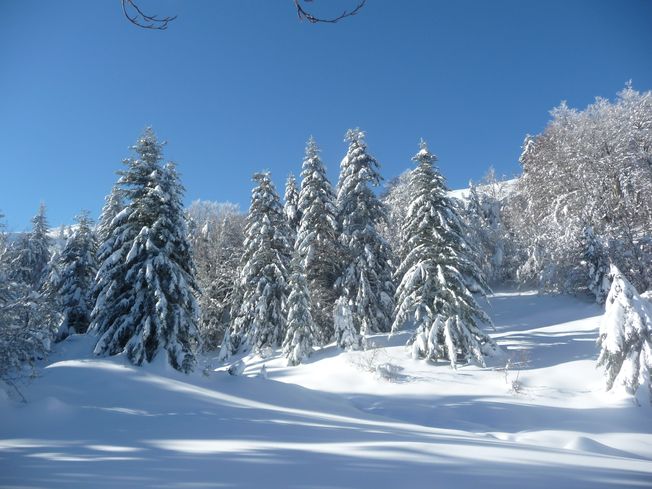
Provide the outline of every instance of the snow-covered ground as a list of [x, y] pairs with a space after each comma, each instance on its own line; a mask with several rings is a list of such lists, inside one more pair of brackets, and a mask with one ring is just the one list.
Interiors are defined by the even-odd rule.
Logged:
[[[315, 354], [306, 365], [288, 368], [280, 358], [249, 358], [243, 376], [229, 376], [223, 367], [187, 376], [169, 370], [160, 362], [141, 369], [129, 366], [121, 359], [92, 358], [89, 338], [75, 336], [62, 343], [30, 384], [22, 389], [29, 403], [0, 400], [0, 486], [28, 488], [150, 488], [396, 488], [416, 487], [439, 488], [619, 488], [652, 486], [652, 408], [636, 406], [631, 399], [603, 393], [602, 377], [595, 367], [599, 307], [570, 297], [539, 296], [533, 293], [495, 293], [487, 307], [496, 324], [495, 337], [508, 353], [486, 369], [470, 366], [457, 369], [409, 359], [403, 347], [407, 334], [371, 337], [367, 352], [341, 353], [331, 346]], [[504, 370], [506, 359], [510, 357], [512, 368]], [[259, 375], [264, 363], [268, 375]]]

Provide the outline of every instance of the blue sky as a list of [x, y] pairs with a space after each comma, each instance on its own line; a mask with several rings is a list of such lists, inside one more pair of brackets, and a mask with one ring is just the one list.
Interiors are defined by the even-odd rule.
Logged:
[[[359, 126], [367, 132], [369, 149], [380, 161], [387, 180], [409, 167], [420, 137], [426, 138], [452, 188], [464, 187], [469, 179], [480, 179], [490, 165], [508, 176], [519, 172], [517, 160], [524, 135], [541, 131], [549, 118], [548, 111], [563, 99], [576, 108], [585, 106], [597, 96], [613, 97], [630, 78], [638, 90], [652, 89], [652, 2], [648, 0], [454, 0], [371, 0], [360, 14], [335, 25], [312, 25], [297, 20], [290, 0], [139, 0], [144, 10], [179, 15], [166, 32], [148, 31], [134, 27], [123, 18], [118, 0], [0, 0], [0, 207], [11, 230], [26, 229], [41, 200], [47, 203], [51, 225], [67, 224], [82, 207], [96, 216], [130, 147], [146, 125], [152, 125], [160, 138], [167, 140], [166, 156], [177, 163], [187, 190], [187, 203], [197, 198], [236, 202], [247, 209], [253, 171], [270, 169], [279, 188], [290, 171], [299, 172], [305, 140], [313, 133], [321, 147], [331, 177], [336, 180], [339, 163], [346, 149], [342, 139], [347, 128]], [[316, 0], [338, 11], [353, 0]]]

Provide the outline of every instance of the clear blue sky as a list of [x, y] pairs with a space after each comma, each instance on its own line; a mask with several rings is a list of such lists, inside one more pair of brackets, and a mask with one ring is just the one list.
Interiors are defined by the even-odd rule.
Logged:
[[[381, 163], [387, 180], [409, 167], [420, 136], [428, 140], [452, 189], [465, 186], [469, 179], [480, 179], [490, 164], [508, 176], [519, 172], [517, 160], [524, 134], [540, 132], [549, 118], [548, 111], [565, 98], [571, 106], [584, 107], [596, 96], [613, 97], [630, 78], [638, 90], [652, 89], [652, 0], [371, 0], [359, 15], [335, 25], [312, 25], [297, 20], [290, 0], [139, 0], [144, 10], [179, 15], [166, 32], [148, 31], [134, 27], [123, 18], [118, 0], [0, 0], [0, 206], [12, 231], [26, 229], [41, 200], [47, 203], [51, 225], [67, 224], [82, 207], [97, 215], [129, 148], [146, 125], [152, 125], [159, 136], [169, 142], [165, 156], [176, 161], [187, 189], [186, 202], [199, 198], [235, 202], [247, 209], [253, 171], [269, 168], [280, 188], [289, 171], [299, 172], [305, 140], [312, 133], [317, 139], [333, 180], [346, 147], [342, 140], [346, 128], [358, 126], [367, 131], [369, 149]], [[317, 0], [318, 5], [334, 4], [335, 10], [355, 0]]]

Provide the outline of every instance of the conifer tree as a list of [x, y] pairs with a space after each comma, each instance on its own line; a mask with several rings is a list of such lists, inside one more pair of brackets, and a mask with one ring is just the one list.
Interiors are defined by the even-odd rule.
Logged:
[[301, 260], [296, 255], [292, 264], [292, 273], [289, 283], [289, 294], [287, 306], [287, 329], [283, 346], [283, 351], [289, 365], [297, 365], [311, 355], [315, 337], [315, 327], [311, 313], [311, 301], [307, 282]]
[[52, 240], [48, 234], [49, 228], [46, 216], [46, 205], [41, 204], [38, 212], [32, 219], [32, 231], [20, 237], [10, 250], [10, 279], [27, 285], [36, 291], [40, 291], [47, 278], [49, 272], [48, 267], [51, 255]]
[[253, 178], [256, 184], [252, 192], [251, 206], [246, 220], [244, 250], [239, 286], [241, 298], [239, 312], [234, 322], [233, 329], [228, 336], [229, 345], [224, 345], [229, 354], [235, 353], [241, 347], [250, 348], [259, 353], [282, 345], [286, 330], [286, 309], [288, 290], [288, 272], [291, 258], [290, 231], [279, 197], [268, 173], [256, 173]]
[[93, 308], [93, 298], [92, 293], [97, 267], [96, 255], [97, 251], [97, 242], [92, 227], [92, 221], [88, 212], [84, 211], [76, 218], [77, 225], [58, 258], [58, 267], [59, 273], [57, 279], [50, 282], [63, 316], [58, 333], [58, 339], [63, 339], [73, 333], [85, 333], [90, 322], [90, 315]]
[[388, 244], [381, 236], [376, 227], [386, 218], [384, 207], [371, 188], [380, 184], [381, 177], [378, 172], [379, 164], [367, 151], [363, 132], [357, 129], [347, 131], [346, 140], [349, 144], [348, 151], [341, 163], [337, 197], [338, 209], [338, 222], [345, 254], [343, 272], [337, 284], [340, 296], [346, 298], [353, 320], [356, 332], [362, 335], [380, 332], [389, 331], [392, 319], [394, 287], [392, 276], [391, 250]]
[[484, 356], [495, 350], [495, 344], [480, 328], [480, 322], [490, 323], [490, 319], [479, 306], [468, 289], [466, 277], [472, 277], [477, 284], [486, 285], [478, 268], [468, 256], [470, 249], [465, 240], [461, 221], [446, 193], [444, 179], [434, 166], [436, 159], [428, 150], [426, 144], [422, 140], [420, 150], [414, 158], [418, 166], [410, 174], [410, 191], [412, 198], [401, 234], [403, 239], [402, 252], [403, 259], [396, 273], [400, 281], [396, 294], [396, 310], [392, 331], [397, 331], [407, 323], [413, 323], [417, 330], [411, 340], [414, 355], [435, 359], [447, 359], [453, 367], [458, 361], [475, 359], [484, 366]]
[[301, 213], [298, 205], [299, 195], [294, 174], [290, 173], [286, 181], [284, 200], [284, 213], [287, 219], [289, 227], [292, 233], [292, 237], [294, 238], [298, 230], [301, 217]]
[[597, 366], [603, 368], [606, 376], [606, 387], [609, 391], [615, 386], [621, 386], [628, 394], [636, 395], [639, 388], [645, 389], [648, 399], [652, 402], [652, 302], [641, 297], [633, 286], [615, 266], [611, 265], [612, 284], [606, 302], [606, 310], [600, 324], [598, 343], [600, 350]]
[[124, 209], [125, 205], [124, 200], [120, 186], [116, 183], [112, 188], [110, 193], [106, 196], [104, 205], [101, 212], [97, 227], [97, 238], [100, 243], [104, 243], [109, 239], [111, 232], [111, 224], [114, 218]]
[[152, 130], [148, 128], [133, 147], [137, 157], [124, 160], [127, 168], [119, 173], [118, 185], [127, 202], [125, 208], [113, 218], [107, 230], [109, 238], [99, 247], [101, 261], [98, 273], [98, 296], [92, 315], [91, 330], [99, 336], [94, 353], [112, 355], [124, 352], [135, 365], [153, 361], [157, 354], [163, 350], [171, 367], [186, 373], [193, 368], [195, 361], [193, 350], [197, 340], [197, 305], [195, 296], [197, 291], [192, 253], [187, 237], [187, 226], [182, 204], [183, 187], [173, 164], [162, 165], [162, 145], [157, 140]]
[[315, 141], [311, 136], [307, 143], [302, 169], [302, 180], [298, 204], [301, 217], [296, 242], [296, 249], [306, 273], [312, 303], [311, 314], [315, 323], [316, 333], [315, 343], [320, 344], [328, 343], [334, 335], [333, 317], [333, 309], [336, 299], [335, 283], [340, 274], [341, 253], [337, 230], [336, 199], [331, 183], [328, 179], [324, 165], [319, 156], [319, 150]]

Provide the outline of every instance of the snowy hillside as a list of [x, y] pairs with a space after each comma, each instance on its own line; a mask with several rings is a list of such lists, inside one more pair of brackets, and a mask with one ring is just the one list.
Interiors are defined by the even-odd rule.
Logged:
[[[224, 365], [187, 376], [167, 368], [162, 354], [154, 365], [134, 368], [122, 358], [92, 358], [90, 338], [76, 335], [59, 345], [33, 381], [21, 388], [29, 403], [0, 399], [0, 486], [40, 488], [134, 487], [179, 488], [247, 487], [256, 488], [393, 488], [397, 487], [486, 488], [615, 488], [648, 486], [652, 478], [652, 409], [604, 393], [602, 376], [595, 368], [599, 307], [567, 297], [539, 296], [532, 293], [502, 292], [491, 297], [488, 309], [497, 327], [493, 336], [507, 353], [488, 368], [460, 367], [456, 372], [446, 365], [408, 359], [404, 345], [408, 333], [372, 337], [373, 347], [365, 352], [343, 353], [329, 345], [301, 366], [287, 368], [282, 358], [246, 358], [243, 376], [229, 376]], [[503, 369], [508, 358], [512, 368]]]

